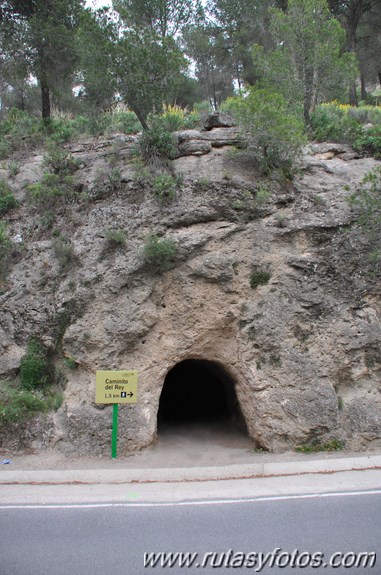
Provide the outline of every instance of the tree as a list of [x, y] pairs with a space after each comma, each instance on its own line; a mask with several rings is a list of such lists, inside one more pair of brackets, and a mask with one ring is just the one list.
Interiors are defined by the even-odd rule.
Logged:
[[124, 23], [128, 28], [141, 29], [148, 29], [154, 32], [163, 39], [169, 36], [174, 37], [186, 26], [190, 25], [194, 21], [203, 14], [202, 3], [200, 0], [114, 0], [113, 3], [114, 10], [118, 12]]
[[305, 142], [303, 121], [291, 112], [285, 99], [279, 94], [268, 90], [251, 87], [247, 94], [228, 99], [223, 107], [236, 117], [240, 124], [245, 130], [245, 135], [249, 140], [249, 147], [264, 174], [268, 174], [274, 170], [280, 169], [287, 176], [291, 175], [293, 164]]
[[233, 82], [234, 76], [231, 58], [227, 47], [222, 29], [217, 26], [211, 25], [199, 25], [199, 26], [191, 28], [184, 33], [184, 38], [185, 48], [188, 55], [195, 63], [195, 74], [200, 86], [203, 98], [208, 100], [213, 108], [217, 109], [224, 100], [233, 94]]
[[82, 85], [78, 95], [95, 110], [107, 108], [113, 102], [117, 90], [115, 73], [116, 49], [118, 38], [118, 28], [108, 9], [101, 9], [95, 12], [86, 9], [82, 15], [77, 36], [78, 68], [79, 66], [78, 81]]
[[[346, 30], [347, 42], [347, 49], [351, 52], [356, 53], [359, 57], [362, 74], [365, 66], [365, 60], [361, 58], [361, 48], [364, 48], [363, 38], [358, 38], [358, 32], [365, 19], [370, 16], [370, 22], [372, 27], [372, 19], [380, 6], [380, 0], [329, 0], [329, 4], [333, 14], [338, 17]], [[350, 87], [350, 103], [357, 106], [356, 84], [354, 80]], [[371, 46], [377, 34], [371, 36], [366, 39], [365, 44]]]
[[1, 4], [0, 13], [0, 20], [3, 43], [3, 48], [11, 59], [15, 54], [16, 46], [14, 38], [17, 38], [23, 51], [22, 55], [27, 65], [27, 73], [35, 76], [40, 86], [41, 96], [42, 118], [50, 118], [51, 106], [51, 91], [57, 92], [66, 88], [73, 74], [76, 62], [75, 43], [75, 35], [78, 23], [78, 19], [82, 9], [83, 0], [6, 0]]
[[225, 41], [226, 48], [229, 53], [231, 69], [234, 70], [234, 75], [239, 87], [242, 88], [244, 84], [254, 84], [257, 79], [257, 75], [251, 54], [251, 49], [254, 44], [259, 44], [268, 49], [271, 45], [271, 38], [269, 32], [269, 7], [281, 7], [276, 0], [210, 0], [208, 6], [210, 13], [220, 29]]
[[150, 29], [138, 31], [127, 31], [119, 41], [117, 47], [117, 53], [116, 70], [118, 91], [138, 117], [143, 129], [148, 130], [147, 118], [149, 114], [155, 112], [161, 112], [164, 103], [172, 103], [176, 98], [176, 91], [182, 79], [182, 72], [186, 66], [186, 62], [182, 54], [171, 36], [162, 38]]
[[264, 80], [282, 92], [289, 101], [302, 104], [305, 123], [309, 125], [311, 114], [320, 101], [342, 96], [343, 90], [347, 91], [357, 68], [354, 55], [343, 51], [345, 40], [345, 33], [339, 22], [331, 16], [326, 0], [289, 0], [287, 13], [277, 9], [272, 10], [271, 32], [276, 48], [266, 54], [262, 47], [257, 47], [255, 51], [255, 60], [262, 70]]

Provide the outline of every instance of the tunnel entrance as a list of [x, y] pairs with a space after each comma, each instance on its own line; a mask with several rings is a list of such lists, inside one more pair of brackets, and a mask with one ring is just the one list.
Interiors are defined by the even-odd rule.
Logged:
[[221, 428], [226, 432], [233, 429], [246, 435], [246, 428], [236, 395], [234, 379], [218, 364], [210, 361], [197, 359], [187, 359], [175, 365], [168, 373], [165, 379], [160, 399], [158, 415], [158, 430], [159, 436], [163, 431], [167, 432], [169, 428], [188, 427], [197, 425], [206, 428]]

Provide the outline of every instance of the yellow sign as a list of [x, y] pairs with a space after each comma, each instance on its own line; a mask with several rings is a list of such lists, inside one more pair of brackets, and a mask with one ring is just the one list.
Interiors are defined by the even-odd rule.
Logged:
[[136, 370], [132, 370], [130, 371], [96, 371], [96, 403], [104, 404], [113, 403], [137, 403], [137, 390], [138, 374]]

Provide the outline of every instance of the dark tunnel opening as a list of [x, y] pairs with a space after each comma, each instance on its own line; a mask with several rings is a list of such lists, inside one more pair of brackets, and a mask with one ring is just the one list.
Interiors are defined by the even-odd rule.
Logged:
[[234, 379], [219, 365], [211, 361], [196, 359], [187, 359], [176, 364], [168, 373], [165, 379], [160, 399], [158, 415], [158, 432], [171, 427], [188, 426], [192, 424], [200, 424], [207, 427], [222, 426], [225, 431], [233, 428], [246, 433], [246, 428], [236, 394]]

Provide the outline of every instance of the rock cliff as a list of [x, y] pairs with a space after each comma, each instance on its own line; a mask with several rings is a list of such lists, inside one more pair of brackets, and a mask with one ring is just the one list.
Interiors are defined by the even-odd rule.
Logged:
[[[0, 291], [0, 372], [4, 378], [17, 373], [30, 336], [39, 338], [51, 349], [75, 362], [76, 369], [66, 369], [67, 383], [62, 407], [55, 413], [36, 418], [26, 425], [3, 431], [3, 447], [55, 447], [66, 453], [108, 453], [110, 444], [111, 408], [94, 404], [95, 370], [137, 369], [139, 374], [139, 403], [120, 408], [119, 446], [121, 454], [146, 446], [156, 439], [159, 402], [164, 381], [170, 369], [186, 359], [205, 360], [218, 367], [230, 378], [247, 432], [259, 448], [276, 451], [315, 441], [342, 440], [349, 449], [381, 448], [381, 312], [379, 288], [363, 250], [366, 239], [351, 225], [354, 217], [346, 198], [377, 161], [358, 157], [338, 145], [310, 145], [305, 151], [299, 174], [293, 182], [269, 182], [259, 177], [251, 163], [238, 160], [231, 150], [240, 138], [234, 126], [178, 134], [179, 155], [170, 165], [176, 190], [169, 196], [135, 159], [133, 151], [137, 138], [116, 135], [109, 139], [95, 139], [65, 146], [79, 164], [73, 176], [79, 198], [56, 208], [53, 223], [49, 228], [28, 201], [27, 185], [40, 180], [44, 169], [42, 152], [38, 151], [20, 160], [20, 172], [11, 179], [6, 169], [0, 170], [0, 176], [7, 179], [20, 205], [9, 214], [9, 229], [18, 254]], [[161, 273], [148, 264], [144, 254], [145, 239], [152, 234], [172, 240], [178, 249], [171, 268]], [[60, 236], [73, 250], [66, 266], [58, 258], [53, 243]], [[123, 231], [127, 242], [112, 246], [108, 240], [108, 230]]]

